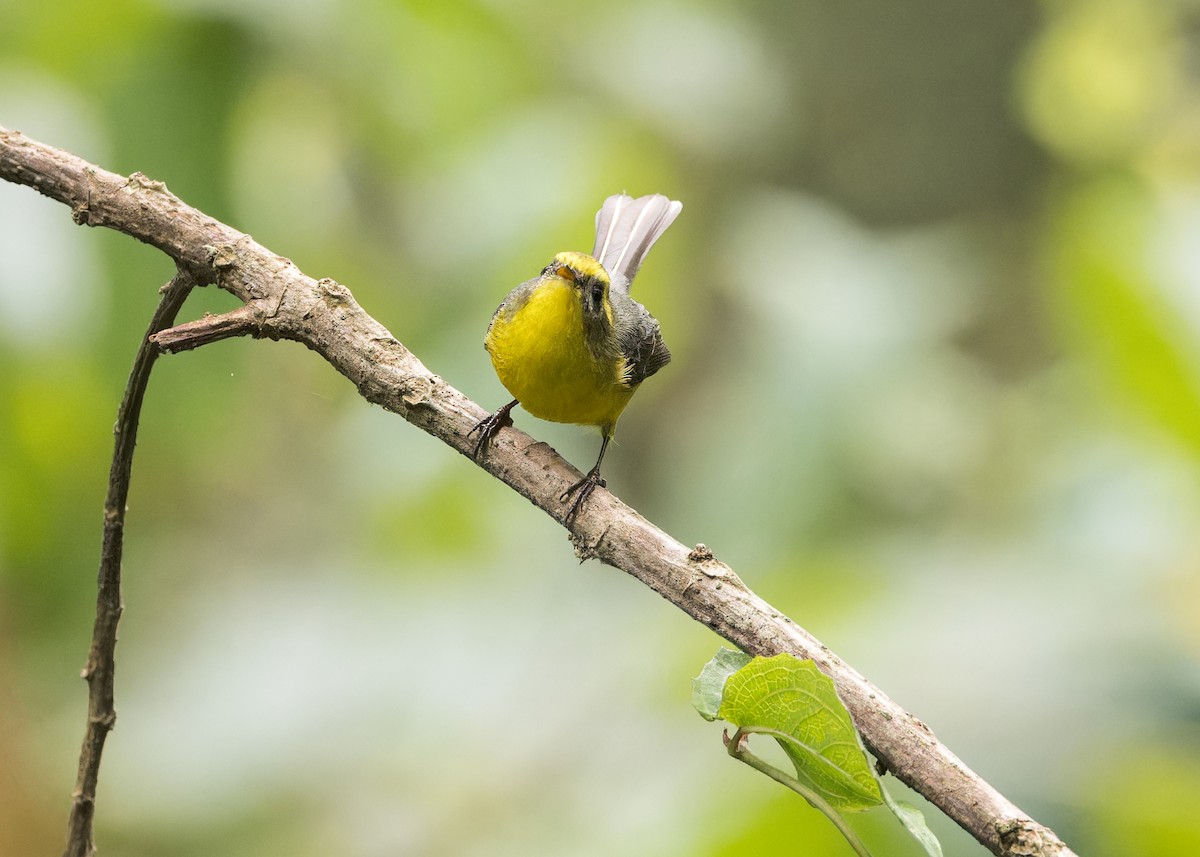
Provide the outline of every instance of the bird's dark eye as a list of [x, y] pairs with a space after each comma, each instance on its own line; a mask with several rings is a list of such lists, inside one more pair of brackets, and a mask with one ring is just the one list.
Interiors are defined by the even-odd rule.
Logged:
[[602, 307], [603, 294], [603, 286], [598, 282], [594, 282], [591, 288], [591, 298], [593, 306], [597, 311]]

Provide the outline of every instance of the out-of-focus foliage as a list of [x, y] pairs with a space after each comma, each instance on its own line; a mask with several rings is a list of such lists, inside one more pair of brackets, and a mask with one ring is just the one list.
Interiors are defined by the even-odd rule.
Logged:
[[[434, 371], [490, 408], [505, 400], [480, 344], [494, 304], [562, 248], [589, 249], [592, 213], [608, 192], [668, 192], [686, 207], [639, 277], [637, 296], [657, 315], [676, 358], [632, 402], [605, 468], [612, 489], [686, 541], [704, 541], [751, 584], [921, 717], [970, 765], [1085, 854], [1194, 854], [1200, 833], [1193, 802], [1200, 751], [1200, 93], [1194, 70], [1200, 9], [1185, 0], [762, 2], [530, 3], [124, 0], [107, 3], [5, 3], [0, 11], [0, 122], [120, 172], [142, 171], [317, 275], [338, 278]], [[688, 704], [689, 677], [713, 649], [712, 635], [620, 575], [575, 561], [561, 530], [459, 456], [370, 406], [314, 355], [290, 345], [239, 340], [162, 360], [150, 386], [130, 505], [117, 711], [100, 784], [97, 831], [105, 854], [680, 854], [845, 853], [823, 820], [729, 758]], [[67, 211], [26, 189], [0, 184], [0, 853], [22, 857], [59, 848], [86, 706], [78, 671], [87, 651], [111, 424], [132, 356], [170, 263], [126, 237], [72, 226]], [[519, 426], [587, 466], [597, 439], [517, 413]], [[949, 855], [983, 851], [925, 808]], [[192, 317], [233, 306], [228, 296], [206, 288], [184, 310]], [[917, 853], [901, 834], [878, 830], [881, 853]]]

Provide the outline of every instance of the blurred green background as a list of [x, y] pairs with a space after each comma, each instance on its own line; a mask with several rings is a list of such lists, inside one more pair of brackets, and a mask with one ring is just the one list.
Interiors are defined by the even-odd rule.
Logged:
[[[605, 466], [611, 489], [686, 543], [704, 541], [754, 587], [929, 724], [968, 764], [1083, 854], [1191, 855], [1200, 852], [1200, 213], [1200, 6], [1185, 0], [758, 2], [477, 3], [214, 0], [19, 3], [0, 2], [0, 122], [123, 174], [140, 170], [319, 277], [337, 278], [434, 371], [490, 409], [507, 399], [480, 344], [490, 313], [506, 292], [564, 248], [590, 250], [593, 212], [609, 192], [669, 193], [686, 207], [643, 271], [634, 294], [659, 317], [676, 360], [638, 393]], [[115, 729], [109, 740], [97, 803], [100, 851], [116, 855], [673, 855], [848, 854], [832, 829], [799, 799], [724, 755], [719, 730], [690, 709], [688, 683], [721, 641], [619, 572], [576, 562], [562, 530], [464, 459], [362, 399], [318, 357], [292, 344], [234, 340], [162, 360], [150, 385], [131, 493]], [[13, 857], [59, 853], [86, 710], [83, 685], [112, 422], [134, 351], [171, 266], [164, 256], [116, 233], [74, 227], [65, 207], [0, 183], [0, 853]], [[517, 414], [517, 424], [586, 468], [598, 447], [594, 433]], [[855, 819], [878, 854], [916, 854], [884, 816]], [[984, 852], [930, 809], [948, 855]], [[186, 318], [234, 306], [228, 295], [205, 288], [184, 307]]]

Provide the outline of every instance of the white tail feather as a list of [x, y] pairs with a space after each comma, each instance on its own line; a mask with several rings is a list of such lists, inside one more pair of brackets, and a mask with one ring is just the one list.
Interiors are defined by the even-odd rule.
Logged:
[[[603, 242], [603, 246], [599, 246], [599, 231], [597, 237], [598, 252], [594, 251], [593, 256], [599, 261], [608, 251], [613, 233], [620, 218], [620, 210], [623, 204], [629, 197], [622, 195], [609, 198], [615, 200]], [[597, 227], [599, 230], [601, 213], [608, 207], [608, 200], [597, 214]]]
[[682, 209], [682, 203], [670, 199], [660, 194], [645, 196], [635, 199], [620, 193], [606, 199], [596, 217], [596, 244], [593, 254], [609, 274], [614, 288], [628, 291], [629, 285], [641, 266], [650, 248], [674, 220]]

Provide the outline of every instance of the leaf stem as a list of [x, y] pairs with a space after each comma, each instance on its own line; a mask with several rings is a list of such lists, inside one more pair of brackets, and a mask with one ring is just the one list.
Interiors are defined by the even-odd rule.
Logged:
[[802, 796], [808, 803], [827, 817], [842, 834], [859, 857], [871, 857], [870, 853], [847, 822], [845, 818], [815, 791], [797, 779], [785, 773], [753, 754], [743, 746], [748, 738], [749, 734], [773, 731], [745, 727], [737, 730], [727, 744], [727, 750], [730, 756], [748, 765]]

